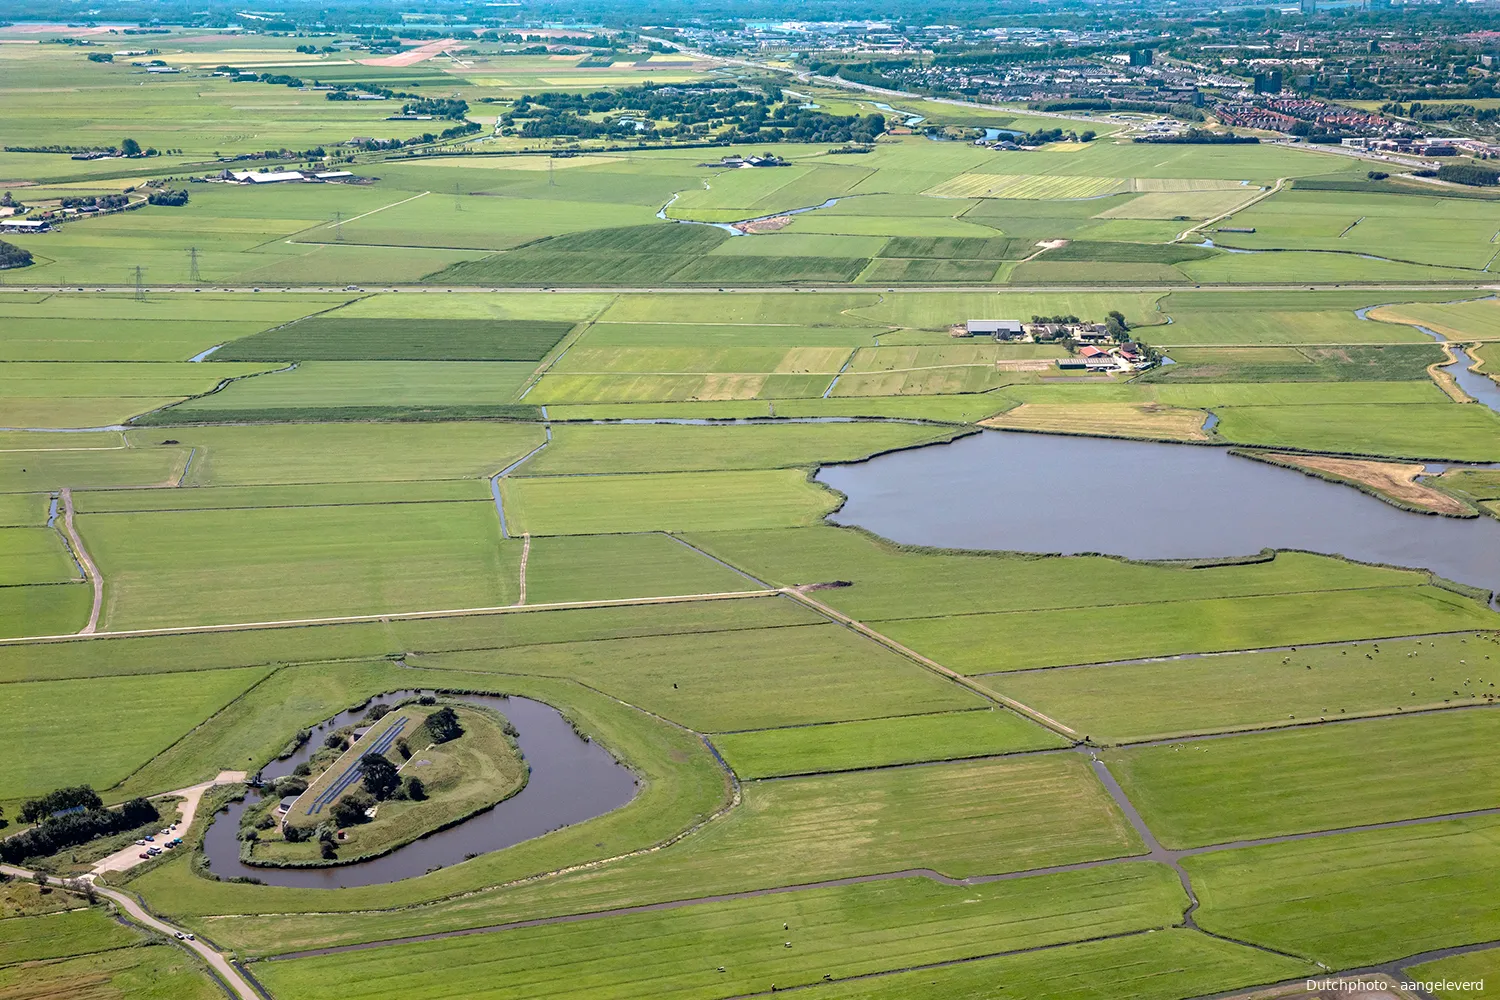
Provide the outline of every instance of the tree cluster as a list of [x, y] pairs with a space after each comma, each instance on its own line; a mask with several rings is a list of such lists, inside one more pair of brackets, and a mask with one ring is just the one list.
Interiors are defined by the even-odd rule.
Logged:
[[451, 706], [444, 706], [429, 715], [422, 725], [431, 738], [432, 742], [443, 743], [456, 739], [463, 735], [464, 730]]
[[148, 201], [150, 205], [178, 207], [185, 205], [189, 199], [189, 192], [184, 189], [163, 189], [151, 192], [148, 196]]
[[30, 251], [0, 240], [0, 269], [10, 269], [28, 266], [33, 263], [33, 256]]
[[1495, 186], [1500, 183], [1500, 171], [1490, 168], [1470, 164], [1452, 163], [1441, 165], [1436, 172], [1437, 179], [1472, 186]]
[[96, 807], [49, 817], [30, 829], [0, 842], [0, 859], [14, 865], [35, 857], [45, 857], [100, 837], [133, 829], [160, 819], [160, 814], [156, 807], [145, 798], [136, 798], [127, 802], [117, 810]]
[[424, 98], [407, 102], [402, 109], [402, 114], [427, 115], [459, 121], [463, 121], [469, 108], [468, 102], [457, 98]]
[[1256, 144], [1260, 141], [1258, 137], [1236, 135], [1232, 133], [1195, 129], [1190, 129], [1180, 135], [1170, 136], [1141, 136], [1133, 139], [1133, 143], [1154, 144], [1206, 144], [1211, 145]]
[[129, 201], [128, 196], [121, 194], [112, 194], [99, 196], [65, 197], [59, 200], [62, 208], [96, 208], [100, 210], [113, 210], [125, 207]]
[[21, 823], [33, 823], [46, 818], [57, 812], [82, 808], [86, 810], [102, 808], [102, 799], [90, 786], [85, 785], [61, 788], [36, 799], [27, 800], [23, 805], [20, 815]]

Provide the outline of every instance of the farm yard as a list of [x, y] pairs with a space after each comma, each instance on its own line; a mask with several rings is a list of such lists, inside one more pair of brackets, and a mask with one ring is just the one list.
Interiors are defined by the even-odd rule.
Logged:
[[[159, 158], [0, 152], [0, 179], [34, 206], [161, 181], [189, 190], [187, 203], [63, 217], [50, 232], [7, 234], [35, 263], [0, 275], [0, 804], [7, 871], [80, 872], [104, 851], [44, 837], [73, 819], [56, 795], [94, 789], [89, 823], [202, 794], [180, 845], [152, 855], [134, 829], [111, 828], [127, 864], [93, 873], [97, 895], [0, 880], [0, 996], [235, 996], [311, 1000], [341, 991], [379, 997], [737, 997], [795, 990], [817, 1000], [1004, 996], [1194, 1000], [1360, 969], [1476, 979], [1495, 969], [1500, 635], [1491, 556], [1500, 527], [1500, 390], [1493, 386], [1495, 201], [1364, 185], [1364, 162], [1285, 144], [1134, 144], [1129, 119], [1089, 118], [1095, 138], [1006, 150], [912, 128], [863, 141], [702, 142], [520, 134], [527, 98], [758, 84], [760, 71], [687, 53], [531, 54], [441, 41], [376, 55], [262, 34], [204, 37], [174, 29], [150, 40], [170, 74], [86, 59], [91, 47], [2, 44], [0, 130], [23, 146], [115, 144], [122, 119]], [[1171, 549], [1185, 525], [1131, 513], [1161, 454], [1209, 456], [1353, 529], [1314, 546], [1286, 545], [1223, 510], [1214, 551]], [[380, 150], [341, 143], [453, 124], [391, 119], [400, 101], [326, 100], [313, 81], [463, 99], [477, 132]], [[320, 164], [220, 158], [322, 144], [347, 180], [221, 183], [220, 170]], [[934, 127], [1055, 128], [1060, 118], [901, 98]], [[782, 97], [846, 116], [875, 113], [871, 95], [818, 80]], [[933, 461], [947, 507], [901, 504], [906, 460]], [[1051, 483], [1056, 465], [1074, 479], [1039, 502], [1008, 504], [983, 479]], [[994, 524], [1059, 526], [1071, 547], [985, 542]], [[1058, 458], [994, 465], [961, 448], [1023, 440]], [[872, 502], [902, 527], [951, 529], [939, 545], [864, 520]], [[301, 75], [303, 86], [211, 75], [221, 66]], [[773, 153], [783, 166], [747, 168], [725, 159]], [[443, 706], [467, 736], [439, 740]], [[1070, 460], [1062, 441], [1105, 449]]]

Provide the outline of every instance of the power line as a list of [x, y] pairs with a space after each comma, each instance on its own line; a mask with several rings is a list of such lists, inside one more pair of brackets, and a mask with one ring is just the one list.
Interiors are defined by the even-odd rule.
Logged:
[[140, 301], [145, 301], [145, 290], [143, 284], [143, 270], [138, 264], [134, 269], [135, 300]]
[[344, 243], [344, 236], [342, 228], [342, 215], [341, 211], [336, 210], [334, 221], [332, 225], [335, 231], [335, 242], [340, 243]]
[[459, 182], [455, 182], [454, 189], [454, 211], [462, 211], [461, 201], [460, 186]]
[[201, 284], [201, 277], [199, 269], [198, 250], [196, 246], [189, 247], [190, 267], [190, 282], [193, 284]]

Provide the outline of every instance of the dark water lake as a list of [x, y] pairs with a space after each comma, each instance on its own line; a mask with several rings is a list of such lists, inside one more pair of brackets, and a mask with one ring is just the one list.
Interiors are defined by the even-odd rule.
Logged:
[[[256, 795], [216, 815], [205, 836], [204, 847], [212, 873], [222, 878], [253, 877], [272, 885], [319, 888], [340, 888], [392, 882], [465, 861], [466, 856], [499, 850], [562, 827], [602, 815], [628, 803], [637, 792], [636, 777], [600, 746], [580, 737], [554, 707], [518, 696], [460, 695], [447, 698], [494, 709], [506, 716], [518, 731], [518, 742], [531, 772], [522, 791], [489, 810], [370, 861], [323, 868], [276, 868], [244, 864], [240, 859], [239, 820]], [[295, 766], [311, 757], [329, 731], [360, 721], [366, 709], [364, 705], [343, 712], [313, 729], [312, 739], [289, 758], [272, 762], [261, 773], [266, 782], [291, 773]], [[401, 691], [378, 695], [373, 701], [394, 701], [429, 692]]]
[[1348, 487], [1230, 454], [1225, 448], [995, 431], [987, 431], [949, 443], [889, 454], [861, 463], [823, 467], [816, 478], [849, 498], [830, 521], [865, 528], [897, 542], [944, 547], [1072, 554], [1097, 552], [1137, 559], [1176, 559], [1248, 555], [1266, 548], [1299, 549], [1343, 556], [1360, 561], [1429, 569], [1446, 578], [1493, 591], [1500, 590], [1500, 521], [1485, 517], [1464, 520], [1407, 512]]

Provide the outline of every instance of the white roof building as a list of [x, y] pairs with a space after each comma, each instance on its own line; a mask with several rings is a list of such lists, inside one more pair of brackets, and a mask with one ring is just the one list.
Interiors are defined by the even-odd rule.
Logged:
[[231, 175], [236, 181], [252, 183], [270, 183], [290, 181], [301, 181], [305, 179], [302, 173], [295, 171], [268, 171], [264, 172], [250, 171], [231, 171]]

